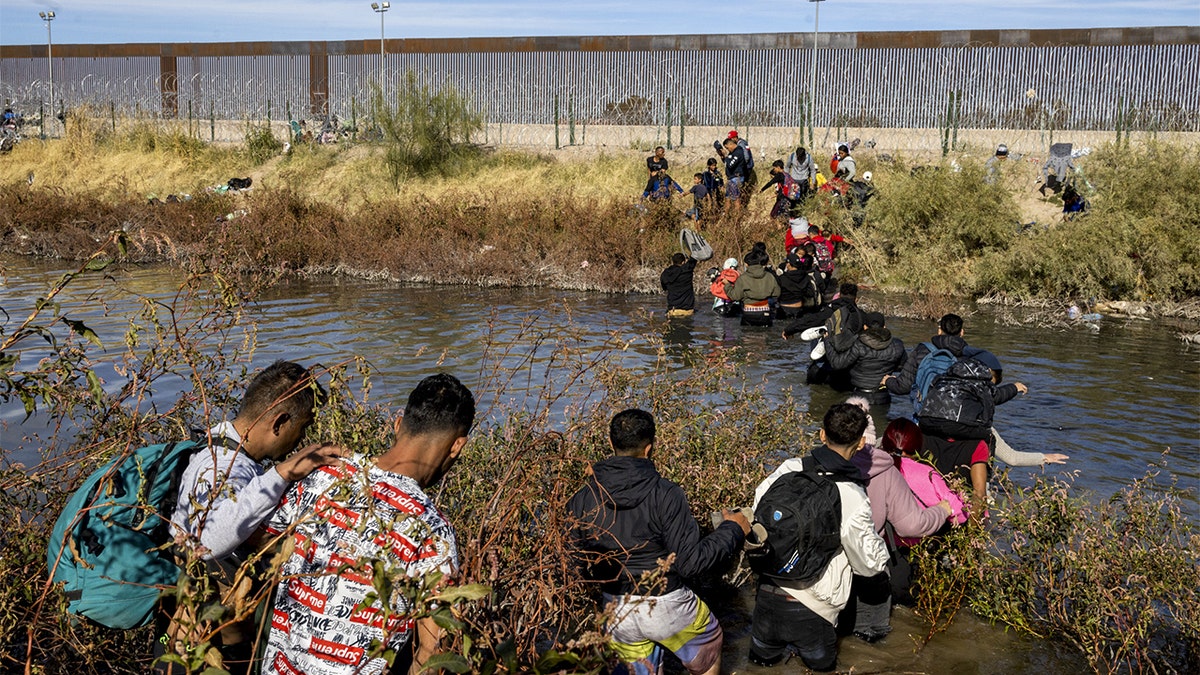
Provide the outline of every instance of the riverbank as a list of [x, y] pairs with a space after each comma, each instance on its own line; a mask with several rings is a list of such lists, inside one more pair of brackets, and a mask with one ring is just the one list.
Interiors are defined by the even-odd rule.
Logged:
[[[72, 259], [85, 255], [113, 229], [126, 231], [133, 260], [179, 263], [220, 261], [244, 269], [292, 274], [337, 274], [402, 281], [492, 286], [536, 286], [612, 292], [658, 292], [658, 274], [676, 249], [684, 199], [644, 212], [634, 207], [644, 182], [644, 153], [638, 150], [542, 153], [487, 150], [456, 175], [391, 180], [382, 146], [300, 146], [256, 164], [252, 148], [211, 146], [183, 133], [144, 125], [106, 136], [103, 129], [76, 124], [64, 140], [21, 143], [0, 165], [0, 247], [9, 252]], [[1104, 147], [1077, 161], [1083, 172], [1078, 181], [1094, 207], [1086, 217], [1063, 223], [1060, 202], [1032, 190], [1041, 162], [1039, 157], [1010, 157], [996, 183], [985, 182], [984, 156], [958, 152], [940, 164], [885, 156], [865, 147], [857, 150], [859, 172], [872, 171], [877, 192], [860, 227], [853, 227], [849, 213], [823, 196], [807, 205], [810, 219], [851, 239], [839, 258], [841, 276], [875, 288], [948, 296], [986, 296], [1008, 300], [1185, 302], [1200, 295], [1200, 243], [1190, 234], [1200, 227], [1200, 149], [1150, 143], [1129, 148]], [[772, 196], [759, 194], [745, 213], [707, 223], [702, 229], [720, 258], [739, 257], [756, 241], [767, 241], [773, 260], [782, 258], [782, 227], [768, 218]], [[668, 154], [676, 180], [686, 185], [710, 152], [694, 147]], [[247, 193], [209, 192], [233, 177], [252, 177], [255, 186]], [[760, 149], [756, 157], [763, 180], [773, 155]], [[190, 195], [170, 204], [168, 195]]]
[[[654, 456], [664, 475], [685, 485], [696, 516], [748, 500], [752, 488], [784, 457], [806, 451], [819, 414], [842, 396], [825, 387], [803, 387], [795, 344], [704, 312], [684, 322], [663, 320], [658, 298], [551, 291], [423, 287], [287, 278], [244, 307], [221, 274], [186, 276], [166, 266], [115, 265], [71, 276], [70, 268], [21, 259], [11, 267], [3, 307], [17, 322], [39, 305], [30, 333], [59, 339], [23, 341], [18, 362], [0, 374], [12, 422], [0, 445], [1, 576], [26, 581], [0, 588], [0, 671], [21, 670], [27, 659], [47, 672], [142, 673], [148, 670], [151, 630], [116, 632], [72, 624], [58, 595], [46, 586], [45, 544], [51, 523], [37, 514], [58, 512], [81, 474], [121, 450], [215, 423], [219, 410], [236, 402], [247, 372], [280, 358], [332, 367], [320, 377], [330, 393], [310, 434], [370, 453], [386, 447], [389, 422], [415, 382], [441, 369], [463, 376], [480, 402], [479, 425], [437, 498], [458, 528], [463, 584], [487, 584], [491, 592], [460, 605], [448, 647], [466, 672], [484, 672], [500, 661], [508, 671], [594, 672], [601, 667], [604, 619], [563, 546], [565, 502], [581, 482], [588, 463], [607, 455], [606, 424], [612, 413], [634, 405], [654, 411], [662, 443]], [[1022, 672], [1101, 672], [1148, 668], [1191, 673], [1197, 663], [1194, 466], [1189, 411], [1193, 410], [1195, 364], [1154, 325], [1106, 322], [1102, 333], [1006, 328], [982, 313], [968, 318], [972, 339], [1003, 354], [1007, 376], [1030, 384], [1031, 395], [1004, 405], [1005, 436], [1018, 447], [1070, 453], [1069, 478], [1054, 467], [997, 472], [991, 522], [957, 529], [939, 552], [955, 565], [925, 564], [927, 599], [916, 614], [898, 609], [893, 636], [873, 646], [843, 639], [841, 664], [850, 669], [942, 673], [994, 668]], [[698, 586], [726, 629], [725, 663], [740, 673], [768, 672], [745, 663], [754, 584], [743, 564]], [[929, 336], [929, 322], [893, 319], [891, 328], [909, 344]], [[23, 469], [6, 452], [23, 436], [40, 446]], [[24, 420], [23, 393], [34, 397], [44, 435]], [[1014, 627], [1005, 635], [970, 614]], [[100, 344], [68, 336], [90, 330]], [[49, 290], [67, 278], [62, 294]]]

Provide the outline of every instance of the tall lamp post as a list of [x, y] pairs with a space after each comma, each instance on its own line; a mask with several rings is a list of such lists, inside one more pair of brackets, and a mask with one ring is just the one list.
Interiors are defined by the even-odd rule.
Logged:
[[390, 2], [377, 3], [373, 2], [370, 6], [380, 17], [380, 47], [381, 61], [380, 82], [381, 94], [386, 102], [386, 76], [385, 72], [386, 68], [385, 51], [384, 15], [390, 9]]
[[815, 103], [817, 63], [817, 41], [819, 29], [819, 10], [820, 2], [825, 0], [807, 0], [815, 5], [814, 24], [814, 31], [812, 49], [812, 63], [810, 85], [810, 116], [809, 120], [810, 140], [810, 145], [812, 145], [813, 139], [813, 128], [815, 121]]
[[[52, 47], [52, 37], [51, 22], [55, 19], [56, 15], [54, 11], [48, 11], [44, 12], [39, 12], [39, 16], [45, 23], [47, 29], [48, 49], [48, 62], [49, 74], [50, 98], [49, 104], [51, 117], [54, 118], [54, 89], [53, 70]], [[43, 128], [45, 124], [43, 119]]]

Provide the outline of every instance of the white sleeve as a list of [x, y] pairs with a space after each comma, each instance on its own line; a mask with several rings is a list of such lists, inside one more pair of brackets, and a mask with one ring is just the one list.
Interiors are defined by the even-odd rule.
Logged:
[[[289, 483], [273, 468], [262, 474], [253, 461], [238, 455], [228, 467], [228, 475], [215, 493], [210, 482], [216, 474], [210, 463], [201, 471], [193, 494], [198, 506], [192, 517], [192, 530], [198, 533], [199, 542], [209, 551], [202, 556], [206, 559], [220, 559], [229, 555], [241, 544], [247, 540], [275, 509]], [[218, 459], [218, 469], [225, 469], [224, 462]]]
[[856, 574], [869, 577], [885, 570], [889, 558], [886, 544], [874, 529], [870, 505], [864, 494], [851, 494], [856, 488], [850, 487], [841, 491], [843, 503], [843, 521], [841, 531], [842, 544], [851, 567]]

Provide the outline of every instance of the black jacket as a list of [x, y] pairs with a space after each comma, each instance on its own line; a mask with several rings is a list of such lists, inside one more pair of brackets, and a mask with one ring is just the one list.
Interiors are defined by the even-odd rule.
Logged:
[[693, 275], [697, 262], [694, 258], [690, 258], [682, 265], [672, 265], [663, 271], [660, 278], [661, 287], [667, 292], [667, 299], [668, 309], [694, 310], [695, 304], [695, 297]]
[[867, 396], [873, 406], [890, 403], [890, 394], [885, 390], [880, 388], [879, 384], [884, 375], [901, 368], [908, 358], [901, 340], [893, 337], [887, 328], [865, 329], [848, 350], [840, 352], [827, 347], [826, 358], [829, 365], [833, 370], [849, 370], [850, 382], [856, 392]]
[[[974, 359], [966, 358], [957, 362], [944, 374], [933, 381], [923, 405], [920, 416], [922, 429], [935, 435], [962, 438], [984, 438], [989, 434], [993, 422], [995, 406], [1013, 399], [1019, 392], [1014, 384], [993, 385], [991, 370], [985, 365]], [[951, 422], [953, 426], [947, 425], [942, 422]]]
[[615, 456], [593, 464], [593, 474], [567, 504], [568, 515], [575, 521], [570, 533], [570, 541], [589, 578], [601, 582], [603, 590], [615, 594], [633, 593], [644, 594], [651, 589], [639, 589], [636, 582], [643, 572], [657, 568], [657, 561], [674, 553], [677, 558], [667, 574], [667, 586], [654, 594], [665, 594], [683, 586], [683, 579], [698, 576], [729, 560], [743, 540], [742, 530], [736, 523], [725, 521], [703, 539], [682, 488], [661, 476], [650, 459]]
[[802, 302], [805, 307], [815, 307], [818, 303], [820, 296], [817, 283], [812, 272], [795, 269], [791, 269], [783, 272], [776, 277], [780, 287], [779, 304], [784, 305], [794, 305]]
[[852, 299], [839, 297], [819, 312], [802, 316], [787, 327], [784, 332], [785, 336], [790, 337], [807, 329], [824, 324], [837, 312], [844, 312], [843, 321], [847, 329], [856, 334], [861, 333], [864, 326], [864, 315]]
[[[887, 389], [891, 394], [902, 395], [909, 394], [915, 385], [915, 380], [918, 369], [922, 360], [931, 353], [923, 341], [915, 346], [904, 365], [903, 370], [898, 375], [887, 382]], [[965, 340], [960, 336], [939, 335], [934, 336], [929, 340], [936, 348], [948, 350], [957, 357], [961, 358], [964, 350], [968, 346]]]

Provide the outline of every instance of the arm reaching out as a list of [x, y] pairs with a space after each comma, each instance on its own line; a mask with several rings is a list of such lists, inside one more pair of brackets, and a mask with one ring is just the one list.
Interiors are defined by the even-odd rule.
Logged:
[[348, 456], [347, 451], [339, 446], [327, 444], [312, 444], [294, 453], [285, 460], [277, 465], [276, 469], [282, 478], [290, 482], [296, 481], [306, 477], [316, 469], [326, 465], [340, 466], [342, 457]]

